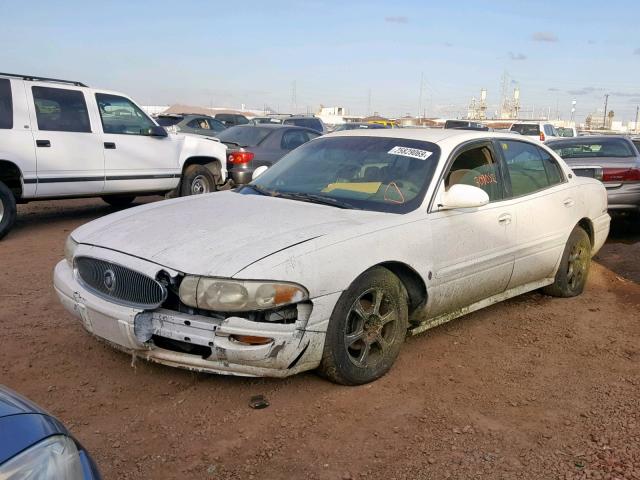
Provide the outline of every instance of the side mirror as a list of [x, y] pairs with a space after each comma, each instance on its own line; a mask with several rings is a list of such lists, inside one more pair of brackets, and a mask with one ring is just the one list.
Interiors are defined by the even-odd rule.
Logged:
[[169, 136], [167, 131], [164, 127], [160, 126], [153, 126], [143, 130], [142, 133], [144, 135], [158, 137], [165, 137]]
[[269, 167], [262, 165], [264, 166], [260, 166], [255, 169], [252, 174], [252, 180], [254, 180], [260, 175], [266, 171]]
[[488, 204], [490, 200], [488, 194], [480, 188], [464, 184], [455, 184], [442, 194], [441, 200], [441, 204], [444, 209], [471, 208], [476, 208]]

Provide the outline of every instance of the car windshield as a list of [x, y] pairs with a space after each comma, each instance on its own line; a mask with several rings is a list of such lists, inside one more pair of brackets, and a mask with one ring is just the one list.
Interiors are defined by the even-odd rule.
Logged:
[[322, 125], [319, 119], [315, 118], [290, 118], [292, 119], [287, 119], [282, 123], [289, 124], [301, 127], [311, 128], [317, 131], [322, 131]]
[[184, 117], [176, 116], [160, 116], [155, 119], [160, 126], [167, 127], [175, 125], [184, 119], [182, 118]]
[[538, 136], [540, 133], [539, 126], [536, 124], [513, 124], [510, 131], [514, 131], [526, 136]]
[[558, 136], [565, 137], [574, 137], [573, 130], [570, 128], [561, 127], [557, 127], [556, 130], [558, 134]]
[[264, 194], [320, 203], [335, 202], [335, 206], [393, 213], [405, 213], [415, 209], [421, 204], [434, 172], [440, 153], [439, 146], [430, 142], [395, 138], [364, 136], [322, 138], [309, 142], [290, 153], [246, 187], [238, 192], [246, 194]]
[[273, 129], [264, 127], [243, 125], [244, 126], [236, 126], [228, 128], [217, 135], [217, 138], [224, 143], [229, 143], [244, 147], [257, 145], [273, 131]]
[[563, 159], [578, 158], [600, 158], [604, 157], [623, 158], [634, 157], [635, 153], [632, 148], [626, 140], [621, 138], [608, 138], [606, 139], [586, 139], [549, 142], [548, 146], [558, 153]]

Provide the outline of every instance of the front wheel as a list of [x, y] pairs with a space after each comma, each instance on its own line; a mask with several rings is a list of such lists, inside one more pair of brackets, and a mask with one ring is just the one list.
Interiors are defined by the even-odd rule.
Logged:
[[554, 283], [548, 286], [543, 288], [543, 292], [548, 295], [559, 297], [571, 297], [576, 296], [582, 293], [585, 285], [590, 267], [591, 259], [591, 243], [588, 234], [580, 227], [575, 227], [570, 235], [564, 251]]
[[13, 193], [4, 183], [0, 182], [0, 240], [10, 231], [14, 224], [17, 214], [15, 197], [14, 197]]
[[358, 385], [370, 382], [379, 378], [389, 371], [399, 353], [402, 344], [406, 336], [408, 325], [408, 303], [406, 290], [398, 278], [386, 268], [376, 267], [359, 276], [339, 299], [331, 316], [327, 330], [323, 355], [319, 369], [320, 373], [332, 381], [346, 385]]
[[185, 170], [182, 177], [181, 188], [181, 196], [185, 196], [201, 194], [213, 192], [217, 190], [217, 184], [220, 177], [219, 171], [216, 166], [213, 171], [202, 165], [190, 165]]

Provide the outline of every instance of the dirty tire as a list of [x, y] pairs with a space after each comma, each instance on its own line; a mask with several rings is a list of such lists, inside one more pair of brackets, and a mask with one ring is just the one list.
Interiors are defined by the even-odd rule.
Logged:
[[130, 205], [134, 201], [136, 197], [133, 195], [115, 195], [111, 196], [105, 196], [101, 197], [103, 201], [115, 208], [124, 208]]
[[10, 231], [14, 224], [17, 216], [15, 197], [14, 197], [13, 193], [4, 183], [0, 182], [0, 240]]
[[360, 385], [376, 380], [388, 372], [398, 355], [408, 329], [408, 299], [406, 290], [398, 278], [386, 268], [375, 267], [359, 276], [339, 298], [329, 321], [319, 373], [334, 382], [345, 385]]
[[217, 187], [221, 175], [220, 174], [219, 167], [215, 164], [210, 166], [196, 165], [191, 165], [186, 168], [182, 177], [180, 192], [181, 196], [186, 196], [207, 193], [217, 191]]
[[566, 245], [554, 283], [542, 289], [545, 294], [558, 297], [572, 297], [581, 294], [586, 283], [591, 261], [591, 245], [589, 237], [585, 230], [580, 227], [575, 227], [570, 235]]

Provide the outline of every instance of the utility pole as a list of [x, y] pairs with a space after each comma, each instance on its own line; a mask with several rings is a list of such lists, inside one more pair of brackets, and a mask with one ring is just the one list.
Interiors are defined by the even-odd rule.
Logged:
[[296, 114], [297, 106], [297, 98], [296, 85], [296, 81], [294, 80], [292, 84], [291, 97], [292, 109], [292, 113]]
[[639, 114], [640, 110], [640, 106], [637, 106], [636, 108], [635, 125], [635, 130], [637, 134], [639, 130], [638, 125]]
[[371, 90], [369, 87], [368, 91], [367, 106], [367, 117], [371, 115]]
[[420, 79], [419, 97], [418, 114], [418, 121], [420, 118], [421, 113], [422, 111], [423, 93], [423, 89], [424, 75], [422, 71]]
[[604, 110], [603, 119], [603, 129], [606, 129], [606, 118], [608, 102], [609, 94], [605, 94], [604, 98], [605, 98]]

